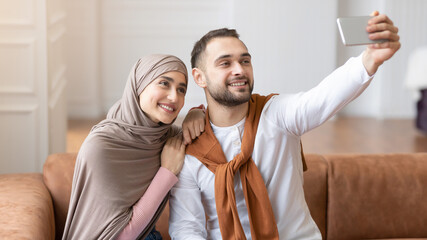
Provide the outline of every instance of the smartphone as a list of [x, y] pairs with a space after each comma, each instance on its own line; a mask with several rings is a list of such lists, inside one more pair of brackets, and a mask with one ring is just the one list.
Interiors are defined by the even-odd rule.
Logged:
[[386, 40], [373, 40], [369, 39], [369, 35], [366, 29], [369, 20], [372, 16], [358, 16], [356, 17], [351, 17], [337, 18], [338, 27], [343, 44], [346, 46], [364, 45], [383, 42]]

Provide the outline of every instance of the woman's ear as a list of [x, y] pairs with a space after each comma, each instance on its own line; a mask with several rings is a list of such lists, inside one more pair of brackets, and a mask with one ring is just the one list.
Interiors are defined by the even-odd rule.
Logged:
[[197, 68], [193, 68], [192, 71], [192, 75], [194, 80], [199, 87], [204, 88], [206, 87], [206, 83], [203, 71], [201, 69]]

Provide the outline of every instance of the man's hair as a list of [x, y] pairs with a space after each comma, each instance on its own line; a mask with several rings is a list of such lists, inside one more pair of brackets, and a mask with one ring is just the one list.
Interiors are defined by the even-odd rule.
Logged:
[[239, 35], [236, 31], [235, 29], [222, 28], [220, 29], [213, 30], [204, 35], [200, 40], [196, 42], [191, 53], [191, 68], [200, 67], [200, 59], [205, 50], [207, 45], [212, 39], [222, 37], [233, 37], [239, 39]]

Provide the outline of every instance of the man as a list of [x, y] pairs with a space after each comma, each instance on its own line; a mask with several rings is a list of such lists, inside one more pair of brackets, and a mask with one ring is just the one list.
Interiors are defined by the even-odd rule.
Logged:
[[369, 46], [358, 58], [352, 58], [344, 65], [323, 80], [319, 85], [304, 93], [289, 95], [276, 95], [265, 97], [257, 95], [251, 95], [254, 83], [251, 56], [235, 30], [220, 29], [209, 32], [196, 43], [192, 52], [192, 74], [196, 83], [204, 89], [208, 105], [205, 132], [187, 148], [184, 166], [179, 176], [179, 181], [171, 191], [169, 233], [175, 239], [321, 239], [321, 234], [311, 216], [304, 197], [303, 186], [303, 172], [304, 164], [300, 142], [302, 134], [320, 125], [358, 96], [366, 89], [380, 65], [393, 56], [400, 47], [398, 30], [387, 16], [375, 13], [367, 28], [371, 39], [387, 39], [387, 42]]

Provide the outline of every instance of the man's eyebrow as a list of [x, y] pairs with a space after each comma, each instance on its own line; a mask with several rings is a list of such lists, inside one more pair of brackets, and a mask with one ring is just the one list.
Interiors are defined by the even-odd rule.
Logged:
[[[224, 54], [226, 55], [222, 55], [218, 57], [215, 61], [216, 62], [220, 61], [220, 60], [232, 57], [232, 55], [228, 54]], [[251, 59], [251, 55], [247, 52], [240, 55], [242, 57], [250, 57]]]
[[[176, 81], [172, 78], [167, 76], [161, 76], [159, 77], [170, 82], [174, 82]], [[179, 83], [180, 86], [187, 87], [187, 84], [185, 83]]]
[[215, 61], [216, 62], [220, 61], [221, 60], [226, 58], [230, 58], [232, 56], [229, 54], [224, 54], [226, 55], [222, 55], [218, 57]]
[[250, 57], [251, 59], [251, 55], [248, 53], [244, 53], [240, 55], [242, 56], [240, 57]]

